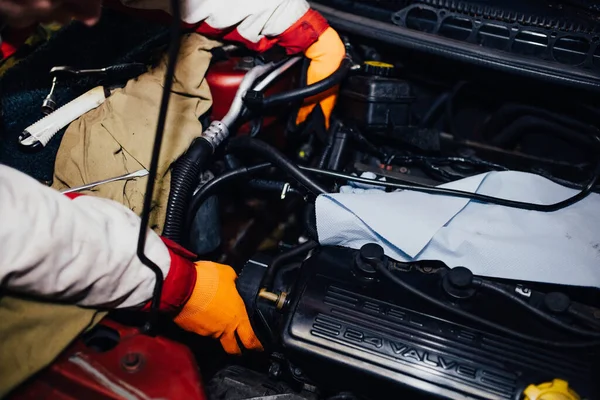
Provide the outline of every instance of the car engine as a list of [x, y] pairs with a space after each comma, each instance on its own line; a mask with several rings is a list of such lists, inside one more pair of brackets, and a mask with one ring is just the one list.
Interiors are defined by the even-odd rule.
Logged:
[[[360, 1], [326, 0], [314, 4], [340, 32], [349, 57], [321, 88], [303, 86], [307, 67], [305, 60], [273, 52], [261, 56], [229, 45], [216, 49], [207, 77], [215, 103], [203, 120], [205, 131], [174, 166], [165, 236], [193, 251], [198, 257], [231, 265], [239, 272], [238, 287], [265, 352], [231, 359], [210, 343], [180, 332], [168, 321], [153, 322], [160, 335], [189, 348], [202, 373], [208, 399], [284, 400], [416, 398], [486, 399], [599, 399], [600, 298], [598, 288], [477, 276], [465, 265], [447, 265], [441, 260], [402, 261], [388, 257], [379, 243], [368, 243], [357, 249], [319, 244], [314, 200], [324, 192], [412, 189], [436, 194], [435, 187], [491, 171], [519, 171], [532, 173], [585, 194], [598, 193], [598, 92], [600, 81], [598, 8], [583, 1], [490, 5], [485, 2], [435, 1]], [[293, 124], [302, 100], [338, 85], [339, 97], [330, 128], [326, 130], [318, 107], [303, 126]], [[101, 325], [74, 347], [81, 352], [87, 342], [100, 352], [106, 342], [118, 340], [106, 332], [145, 325], [145, 317], [117, 311], [109, 325]], [[399, 230], [410, 230], [412, 226], [395, 226]]]

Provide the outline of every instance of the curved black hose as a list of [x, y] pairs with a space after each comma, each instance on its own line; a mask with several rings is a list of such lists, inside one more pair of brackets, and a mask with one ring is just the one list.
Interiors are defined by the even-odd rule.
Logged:
[[[543, 170], [534, 170], [532, 172], [545, 178], [555, 183], [572, 189], [581, 190], [587, 185], [574, 182], [569, 181], [564, 179], [558, 178]], [[596, 186], [591, 191], [595, 193], [600, 193], [600, 187]]]
[[257, 155], [269, 161], [275, 166], [283, 170], [316, 195], [328, 193], [328, 190], [302, 172], [300, 168], [296, 165], [284, 155], [272, 146], [260, 140], [243, 136], [231, 140], [228, 147], [228, 151], [239, 151], [243, 150], [252, 155]]
[[253, 91], [248, 91], [244, 99], [246, 103], [249, 107], [267, 108], [303, 100], [309, 97], [317, 95], [330, 89], [340, 83], [349, 72], [353, 64], [347, 57], [341, 63], [338, 69], [329, 76], [313, 84], [297, 89], [264, 98], [260, 93]]
[[209, 181], [203, 186], [192, 197], [185, 221], [185, 232], [189, 232], [190, 226], [195, 216], [202, 204], [222, 186], [236, 179], [268, 169], [272, 165], [269, 163], [264, 163], [249, 167], [245, 167], [229, 171]]
[[504, 105], [499, 109], [490, 117], [482, 128], [482, 132], [484, 139], [491, 140], [513, 122], [523, 116], [537, 116], [557, 123], [570, 128], [573, 130], [586, 132], [594, 134], [598, 133], [597, 129], [591, 126], [569, 117], [551, 112], [544, 109], [526, 105], [509, 103]]
[[414, 191], [437, 195], [444, 195], [478, 201], [484, 203], [493, 204], [513, 208], [543, 212], [553, 212], [567, 207], [580, 201], [585, 198], [591, 193], [599, 178], [600, 166], [595, 169], [594, 175], [582, 191], [569, 198], [554, 204], [538, 204], [509, 200], [481, 194], [468, 192], [452, 189], [422, 185], [419, 186], [392, 182], [378, 181], [354, 176], [332, 171], [300, 166], [299, 168], [305, 171], [325, 176], [381, 186], [390, 188]]
[[309, 203], [306, 207], [304, 211], [304, 218], [305, 228], [308, 236], [313, 240], [318, 241], [318, 233], [316, 223], [316, 205], [313, 203]]
[[456, 137], [462, 136], [458, 134], [457, 129], [454, 118], [455, 112], [456, 99], [461, 90], [466, 86], [467, 82], [462, 80], [461, 82], [457, 83], [451, 92], [449, 97], [446, 102], [446, 107], [445, 109], [446, 113], [445, 117], [449, 132]]
[[[175, 163], [171, 173], [170, 191], [168, 200], [163, 236], [181, 245], [185, 245], [184, 240], [184, 227], [188, 213], [188, 205], [194, 190], [197, 186], [200, 178], [200, 173], [212, 155], [213, 151], [212, 145], [206, 140], [202, 138], [198, 138], [192, 144], [188, 150]], [[187, 219], [188, 224], [192, 219]]]
[[594, 338], [600, 338], [600, 332], [596, 332], [580, 329], [566, 324], [561, 321], [554, 318], [547, 313], [531, 305], [518, 296], [491, 282], [479, 278], [473, 281], [473, 284], [480, 287], [494, 292], [501, 295], [524, 308], [546, 322], [550, 323], [563, 330], [580, 336]]
[[269, 291], [270, 291], [273, 284], [274, 278], [276, 274], [280, 268], [286, 261], [290, 260], [307, 253], [311, 250], [315, 249], [319, 244], [315, 241], [310, 240], [286, 252], [282, 253], [273, 259], [269, 266], [266, 270], [261, 283], [261, 287]]
[[568, 142], [576, 142], [584, 149], [588, 151], [594, 151], [596, 144], [589, 135], [582, 134], [565, 126], [554, 123], [536, 116], [524, 116], [519, 118], [511, 123], [497, 135], [490, 139], [491, 143], [495, 146], [507, 148], [513, 147], [525, 136], [533, 132], [533, 128], [537, 132], [543, 132], [549, 135], [552, 135]]
[[519, 332], [480, 317], [453, 306], [447, 304], [425, 293], [405, 282], [392, 273], [382, 262], [372, 264], [378, 272], [394, 284], [435, 306], [448, 312], [495, 330], [518, 339], [539, 345], [544, 346], [564, 348], [577, 348], [594, 347], [600, 345], [600, 340], [583, 342], [561, 342], [542, 339]]
[[449, 99], [452, 94], [448, 92], [444, 92], [433, 102], [429, 109], [420, 122], [419, 127], [422, 128], [429, 128], [432, 123], [436, 121], [436, 119], [440, 113], [444, 105]]
[[160, 155], [172, 85], [174, 80], [175, 70], [180, 44], [181, 16], [179, 0], [170, 0], [172, 20], [170, 31], [170, 39], [167, 64], [155, 137], [152, 152], [146, 189], [141, 216], [141, 220], [137, 246], [137, 255], [141, 262], [153, 271], [156, 277], [151, 304], [151, 312], [150, 319], [145, 327], [145, 331], [151, 332], [158, 315], [164, 277], [162, 270], [151, 260], [146, 256], [145, 251], [152, 202]]

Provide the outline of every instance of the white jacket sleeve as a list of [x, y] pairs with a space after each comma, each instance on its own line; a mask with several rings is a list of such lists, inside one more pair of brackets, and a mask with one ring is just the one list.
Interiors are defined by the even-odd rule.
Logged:
[[[181, 9], [183, 22], [194, 24], [202, 22], [217, 30], [224, 30], [235, 27], [241, 36], [250, 43], [257, 43], [264, 37], [271, 37], [279, 35], [301, 18], [310, 9], [307, 0], [183, 0]], [[129, 7], [141, 9], [158, 9], [170, 12], [169, 0], [120, 0], [123, 4]]]
[[[129, 307], [142, 305], [151, 298], [155, 280], [154, 273], [139, 261], [136, 252], [140, 220], [132, 211], [113, 201], [89, 196], [81, 196], [72, 200], [56, 191], [44, 186], [28, 176], [6, 166], [0, 165], [0, 289], [57, 300], [70, 301], [83, 306], [108, 307]], [[162, 269], [165, 276], [169, 273], [170, 258], [168, 249], [154, 232], [149, 230], [145, 253]]]

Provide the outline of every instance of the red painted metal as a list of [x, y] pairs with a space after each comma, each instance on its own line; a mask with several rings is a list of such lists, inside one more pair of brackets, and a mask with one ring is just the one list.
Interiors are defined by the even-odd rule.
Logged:
[[10, 397], [14, 399], [56, 399], [61, 400], [84, 399], [88, 400], [103, 399], [177, 399], [206, 400], [202, 380], [195, 360], [190, 350], [186, 346], [162, 337], [151, 337], [143, 334], [137, 329], [124, 326], [106, 319], [101, 324], [118, 332], [120, 339], [116, 347], [104, 352], [99, 352], [87, 346], [82, 340], [78, 340], [61, 355], [55, 363], [41, 373], [32, 381], [21, 388]]
[[[239, 67], [243, 59], [237, 57], [233, 57], [227, 60], [214, 62], [209, 69], [206, 75], [206, 79], [209, 85], [213, 99], [213, 104], [211, 114], [211, 120], [221, 120], [227, 113], [232, 103], [240, 84], [248, 70]], [[267, 96], [289, 90], [293, 87], [295, 75], [293, 71], [288, 71], [276, 81], [272, 83], [265, 93]], [[264, 117], [263, 124], [263, 130], [269, 127], [278, 120], [273, 116]], [[246, 124], [237, 131], [241, 134], [250, 132], [250, 124]]]

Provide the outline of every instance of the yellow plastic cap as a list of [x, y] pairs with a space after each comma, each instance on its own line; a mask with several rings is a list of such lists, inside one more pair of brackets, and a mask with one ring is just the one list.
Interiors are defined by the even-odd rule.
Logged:
[[375, 67], [386, 68], [394, 68], [394, 65], [392, 64], [387, 63], [378, 61], [365, 61], [364, 64]]
[[524, 390], [525, 400], [579, 400], [581, 399], [579, 395], [569, 387], [568, 382], [560, 379], [554, 379], [552, 382], [548, 382], [537, 385], [530, 385]]

